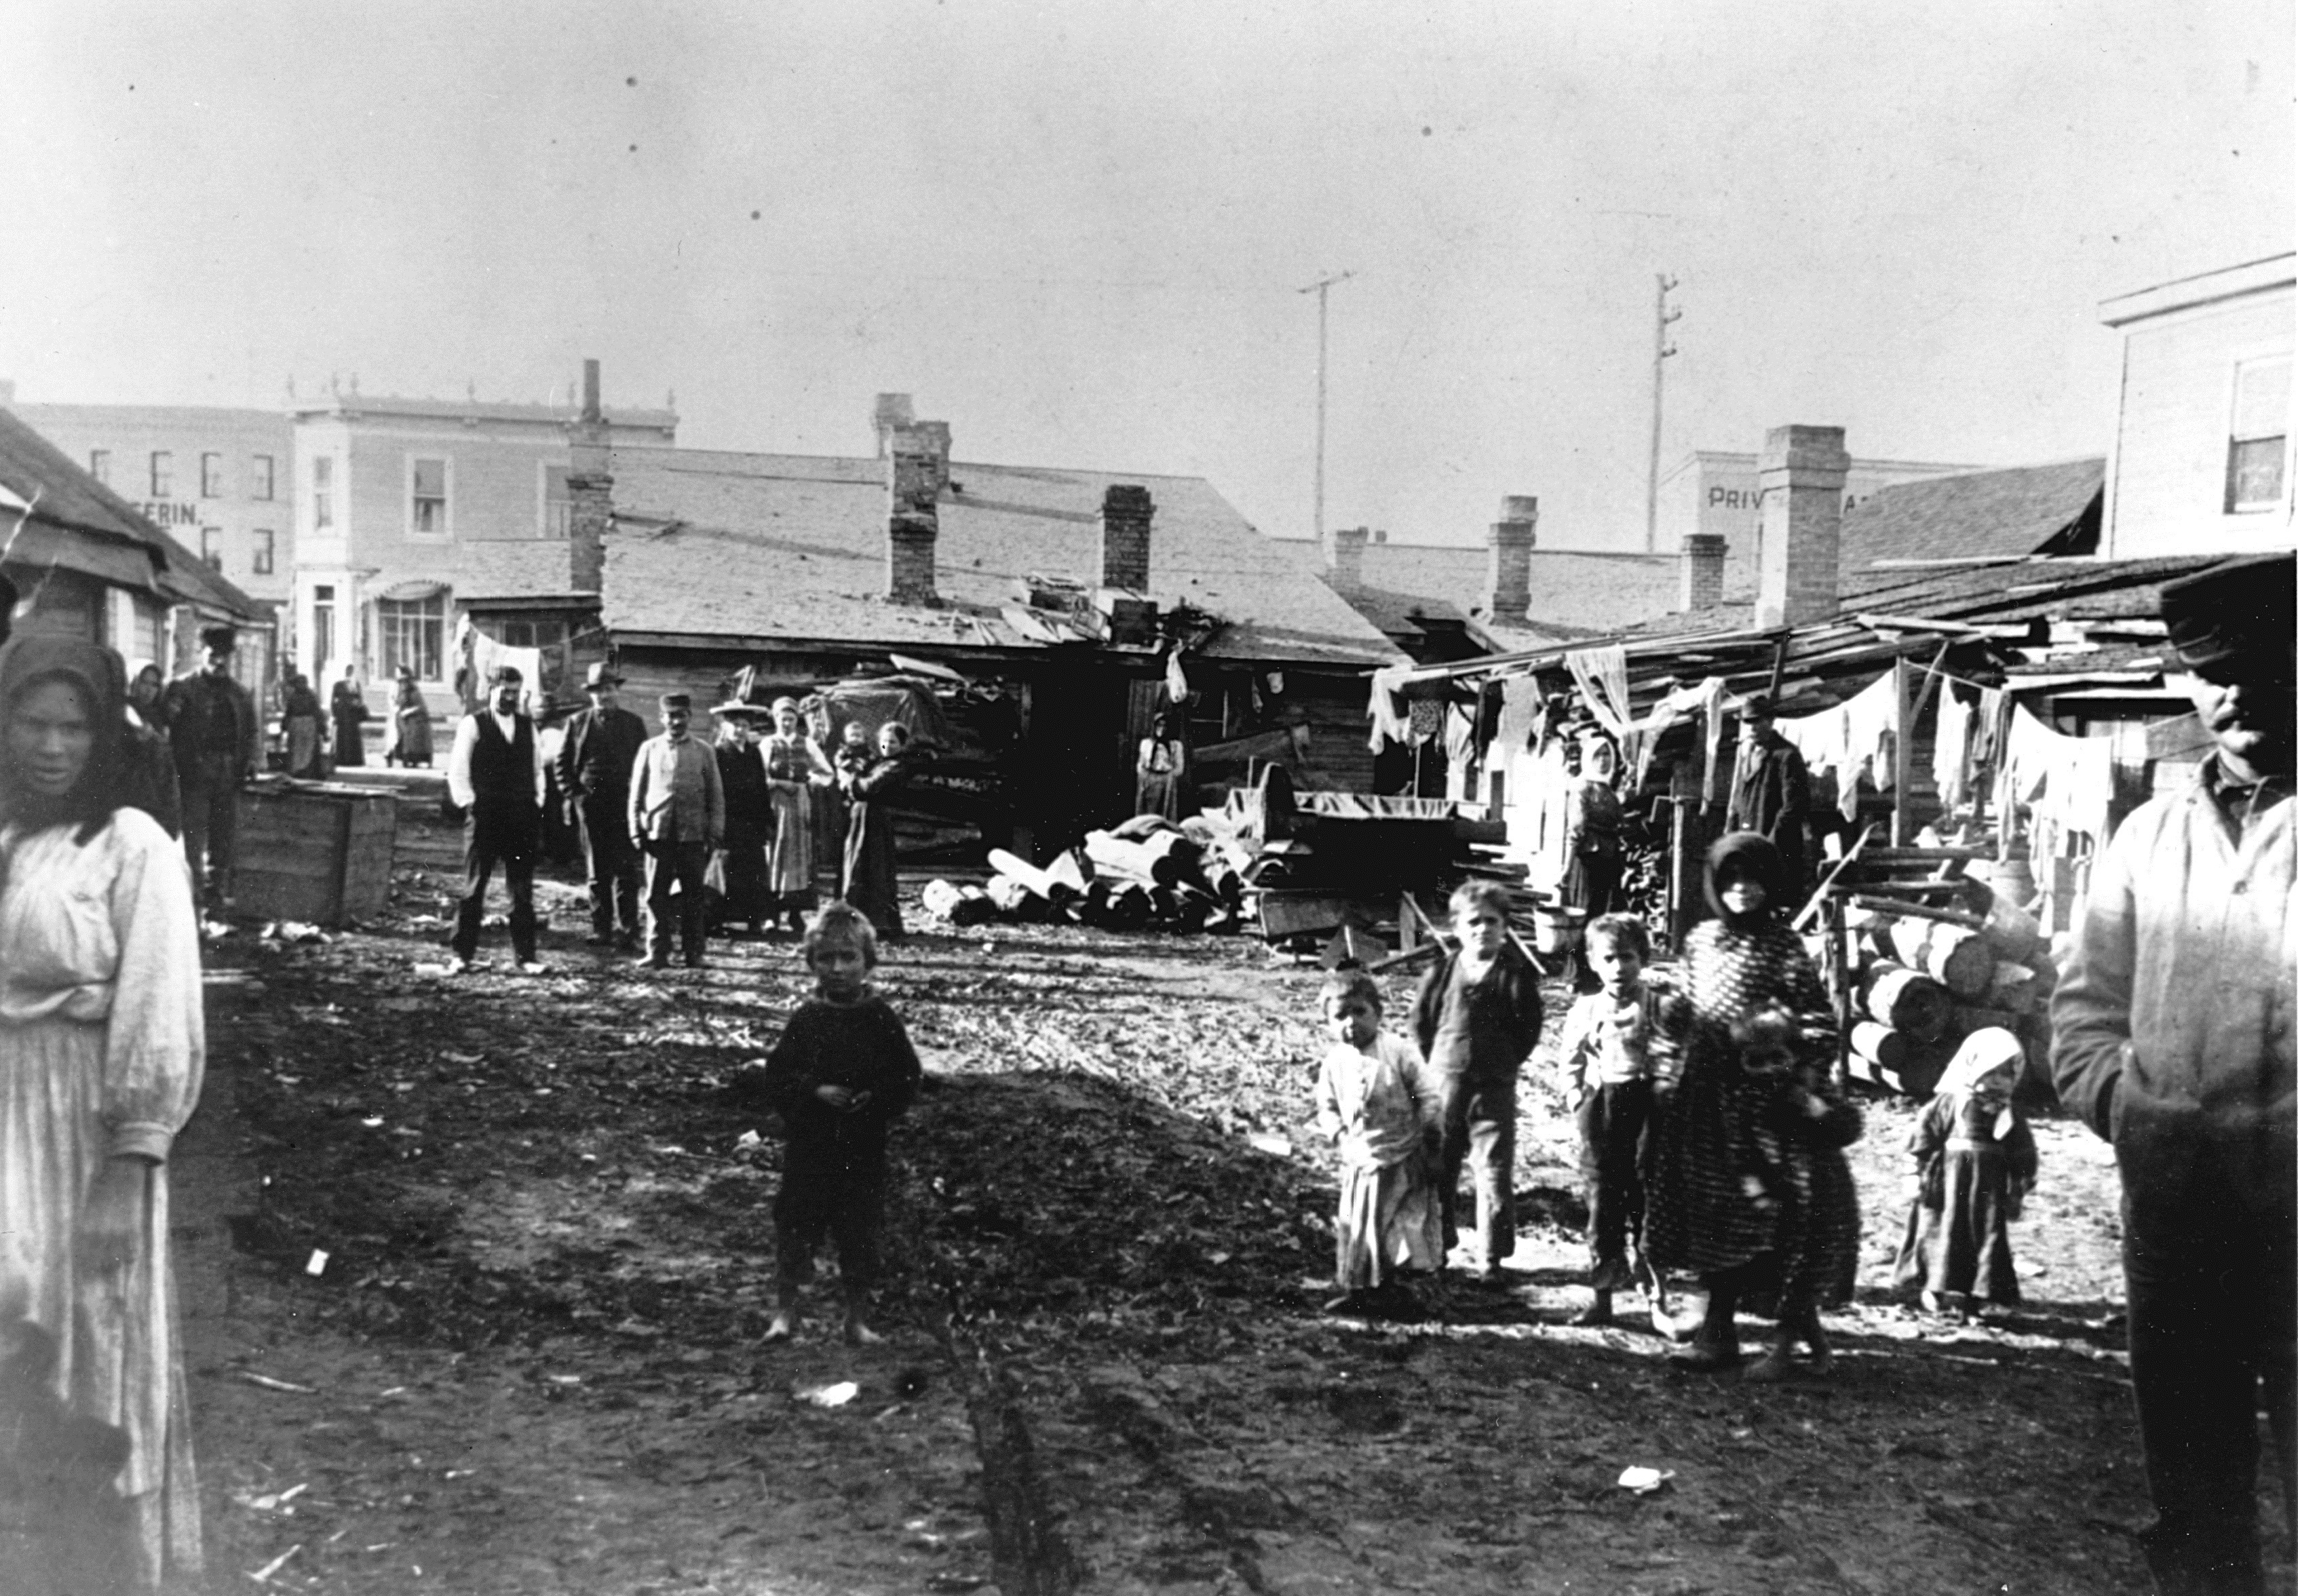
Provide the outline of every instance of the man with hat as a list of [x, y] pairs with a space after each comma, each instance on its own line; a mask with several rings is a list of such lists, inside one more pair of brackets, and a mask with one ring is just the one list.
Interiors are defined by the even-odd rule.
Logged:
[[236, 636], [228, 625], [203, 629], [203, 668], [170, 682], [157, 710], [165, 728], [177, 769], [183, 820], [183, 840], [196, 888], [210, 905], [227, 906], [233, 892], [236, 832], [236, 798], [242, 781], [257, 774], [260, 758], [260, 724], [252, 695], [230, 673]]
[[2255, 1510], [2259, 1407], [2265, 1406], [2280, 1457], [2285, 1511], [2294, 1510], [2292, 1441], [2298, 1427], [2298, 1105], [2292, 1013], [2298, 1001], [2298, 946], [2294, 946], [2294, 743], [2298, 741], [2293, 555], [2231, 560], [2163, 586], [2161, 606], [2181, 686], [2215, 746], [2187, 789], [2154, 797], [2127, 818], [2095, 865], [2074, 950], [2053, 999], [2053, 1074], [2061, 1100], [2112, 1144], [2120, 1176], [2131, 1376], [2155, 1521], [2140, 1537], [2157, 1591], [2168, 1596], [2264, 1591]]
[[638, 942], [640, 856], [633, 844], [628, 817], [628, 795], [634, 763], [648, 736], [642, 718], [618, 704], [616, 690], [624, 679], [602, 661], [590, 665], [583, 686], [590, 705], [570, 718], [558, 757], [558, 781], [581, 834], [587, 864], [591, 920], [591, 946], [616, 944], [616, 921], [620, 919], [619, 946], [633, 950]]
[[710, 851], [721, 844], [725, 821], [723, 793], [714, 753], [689, 735], [692, 707], [689, 694], [665, 694], [659, 701], [663, 732], [642, 745], [632, 767], [627, 818], [628, 832], [646, 858], [648, 942], [647, 968], [668, 967], [671, 899], [676, 888], [681, 950], [688, 967], [702, 967], [707, 931], [706, 879]]
[[1766, 695], [1756, 694], [1747, 697], [1740, 710], [1740, 738], [1728, 804], [1727, 828], [1757, 832], [1771, 841], [1787, 866], [1798, 902], [1786, 907], [1791, 915], [1810, 886], [1806, 829], [1811, 810], [1809, 773], [1800, 751], [1775, 730], [1773, 702]]
[[510, 898], [509, 927], [516, 963], [523, 973], [541, 974], [544, 967], [536, 960], [536, 919], [533, 901], [533, 876], [540, 842], [543, 769], [533, 721], [519, 711], [524, 677], [515, 667], [499, 666], [491, 674], [487, 703], [459, 721], [446, 771], [450, 795], [465, 814], [466, 891], [459, 908], [451, 944], [455, 973], [467, 972], [475, 959], [489, 879], [500, 864]]

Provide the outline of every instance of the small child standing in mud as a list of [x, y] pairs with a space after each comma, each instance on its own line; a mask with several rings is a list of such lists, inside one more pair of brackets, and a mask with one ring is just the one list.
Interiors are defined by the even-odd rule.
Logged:
[[796, 1325], [799, 1289], [813, 1278], [814, 1255], [826, 1236], [836, 1240], [846, 1310], [845, 1339], [858, 1345], [882, 1339], [866, 1322], [869, 1293], [876, 1277], [887, 1183], [888, 1129], [914, 1097], [923, 1073], [901, 1019], [869, 983], [877, 961], [876, 936], [865, 916], [836, 901], [815, 915], [806, 933], [802, 951], [816, 982], [816, 994], [798, 1008], [766, 1062], [764, 1091], [781, 1116], [786, 1135], [781, 1185], [774, 1205], [778, 1271], [778, 1307], [765, 1340], [787, 1340]]
[[1374, 977], [1360, 969], [1335, 972], [1324, 981], [1320, 993], [1327, 1029], [1334, 1041], [1319, 1068], [1316, 1089], [1317, 1124], [1339, 1147], [1342, 1190], [1335, 1222], [1335, 1284], [1343, 1292], [1326, 1304], [1327, 1312], [1410, 1313], [1416, 1305], [1398, 1275], [1402, 1269], [1433, 1273], [1442, 1262], [1442, 1223], [1432, 1178], [1436, 1130], [1420, 1057], [1409, 1042], [1381, 1029], [1382, 997]]
[[1643, 980], [1650, 940], [1642, 921], [1631, 914], [1610, 914], [1588, 926], [1583, 954], [1600, 990], [1578, 997], [1567, 1016], [1558, 1047], [1567, 1104], [1575, 1111], [1581, 1137], [1581, 1166], [1589, 1212], [1591, 1303], [1573, 1321], [1586, 1327], [1610, 1323], [1614, 1291], [1641, 1284], [1655, 1328], [1671, 1334], [1670, 1308], [1659, 1277], [1644, 1255], [1645, 1187], [1660, 1094], [1670, 1085], [1672, 1050], [1663, 1044], [1656, 1008], [1660, 994]]
[[1911, 1206], [1896, 1272], [1900, 1288], [1916, 1287], [1930, 1312], [1961, 1315], [1974, 1297], [2008, 1307], [2021, 1301], [2008, 1230], [2037, 1174], [2038, 1156], [2032, 1132], [2011, 1100], [2025, 1056], [2018, 1038], [2007, 1030], [1989, 1026], [1971, 1032], [1952, 1060], [1909, 1140], [1919, 1188]]

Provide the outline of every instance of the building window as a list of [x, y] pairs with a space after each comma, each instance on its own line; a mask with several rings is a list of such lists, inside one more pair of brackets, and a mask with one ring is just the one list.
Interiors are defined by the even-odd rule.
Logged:
[[250, 477], [250, 497], [255, 500], [270, 501], [275, 498], [275, 457], [269, 455], [256, 455], [252, 457]]
[[568, 488], [569, 466], [546, 464], [544, 467], [542, 536], [548, 539], [565, 539], [570, 537], [573, 504]]
[[325, 682], [335, 654], [335, 588], [331, 584], [314, 586], [311, 615], [312, 655], [310, 679]]
[[221, 455], [218, 453], [203, 452], [200, 457], [200, 493], [203, 498], [211, 498], [223, 497]]
[[567, 624], [564, 618], [504, 620], [490, 623], [484, 629], [504, 646], [517, 648], [550, 648], [563, 645], [567, 639]]
[[2290, 394], [2291, 356], [2282, 355], [2240, 362], [2236, 368], [2231, 429], [2227, 467], [2226, 512], [2231, 514], [2277, 509], [2283, 500]]
[[222, 529], [211, 526], [203, 526], [200, 530], [200, 552], [202, 559], [213, 569], [219, 572], [223, 569]]
[[155, 500], [169, 498], [172, 489], [172, 454], [169, 451], [153, 451], [150, 456], [150, 497]]
[[442, 458], [417, 457], [410, 460], [410, 512], [409, 529], [412, 535], [426, 537], [445, 537], [448, 533], [447, 462]]
[[89, 460], [89, 471], [97, 481], [107, 487], [112, 486], [112, 451], [104, 448], [97, 448], [90, 450]]
[[380, 599], [376, 604], [380, 647], [377, 667], [382, 675], [393, 675], [401, 664], [409, 667], [418, 680], [441, 681], [445, 605], [443, 595], [409, 602]]
[[259, 528], [253, 531], [252, 572], [259, 575], [272, 575], [275, 570], [276, 539], [274, 530]]
[[333, 461], [331, 457], [318, 456], [312, 458], [311, 466], [313, 525], [315, 529], [326, 529], [333, 525], [332, 506], [333, 500]]

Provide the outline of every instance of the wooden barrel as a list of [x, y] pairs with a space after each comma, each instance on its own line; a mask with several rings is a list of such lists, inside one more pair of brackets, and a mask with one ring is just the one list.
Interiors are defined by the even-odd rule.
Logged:
[[1535, 950], [1543, 954], [1555, 955], [1571, 951], [1580, 945], [1587, 915], [1582, 908], [1542, 906], [1534, 910]]
[[1932, 978], [1893, 962], [1879, 960], [1872, 967], [1864, 999], [1871, 1016], [1883, 1024], [1922, 1041], [1938, 1037], [1951, 1016], [1952, 1003], [1946, 991]]
[[1853, 1025], [1850, 1035], [1851, 1047], [1856, 1054], [1873, 1065], [1896, 1074], [1904, 1068], [1911, 1055], [1911, 1044], [1902, 1033], [1879, 1022], [1861, 1021]]

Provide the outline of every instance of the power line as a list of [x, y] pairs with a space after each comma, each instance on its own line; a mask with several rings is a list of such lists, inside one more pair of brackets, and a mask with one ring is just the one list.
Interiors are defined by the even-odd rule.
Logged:
[[1327, 303], [1329, 288], [1357, 275], [1352, 270], [1332, 275], [1297, 291], [1302, 293], [1316, 292], [1318, 299], [1318, 350], [1315, 469], [1314, 488], [1314, 538], [1321, 550], [1325, 523], [1325, 467], [1327, 410]]

